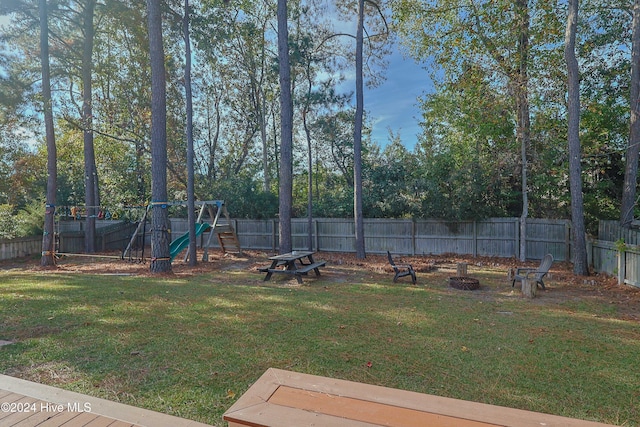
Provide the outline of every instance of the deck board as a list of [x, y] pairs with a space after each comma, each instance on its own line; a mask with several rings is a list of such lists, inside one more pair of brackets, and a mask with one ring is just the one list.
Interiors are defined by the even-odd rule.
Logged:
[[77, 393], [0, 374], [0, 426], [5, 427], [164, 427], [212, 427], [205, 424], [177, 417]]
[[84, 427], [113, 427], [113, 421], [104, 417], [96, 417], [95, 419], [87, 423]]
[[336, 427], [371, 427], [375, 426], [414, 427], [426, 425], [433, 427], [596, 427], [614, 427], [607, 424], [467, 401], [312, 375], [271, 368], [243, 394], [223, 416], [230, 427], [280, 427], [283, 419], [290, 422], [286, 425]]

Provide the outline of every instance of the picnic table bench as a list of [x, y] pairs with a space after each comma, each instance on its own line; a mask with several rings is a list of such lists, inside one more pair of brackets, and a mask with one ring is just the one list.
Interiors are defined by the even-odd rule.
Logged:
[[310, 251], [292, 251], [292, 252], [269, 257], [272, 262], [269, 266], [258, 268], [259, 271], [266, 273], [264, 281], [270, 280], [273, 274], [285, 274], [294, 275], [299, 283], [302, 284], [302, 275], [306, 275], [313, 269], [317, 277], [321, 275], [319, 269], [327, 264], [323, 261], [315, 262], [313, 258], [314, 252]]

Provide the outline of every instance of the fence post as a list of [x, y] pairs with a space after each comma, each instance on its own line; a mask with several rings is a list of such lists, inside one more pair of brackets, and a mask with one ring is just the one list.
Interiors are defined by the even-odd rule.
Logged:
[[571, 222], [567, 221], [565, 224], [565, 261], [569, 261], [570, 262], [572, 261], [571, 240]]
[[[240, 241], [240, 236], [238, 232], [238, 220], [236, 219], [231, 219], [231, 221], [234, 233], [235, 233], [238, 244], [239, 249], [241, 252], [242, 248], [242, 245]], [[216, 237], [218, 237], [217, 242], [218, 240], [218, 244], [220, 244], [219, 236]], [[215, 230], [211, 230], [211, 232], [215, 232]]]
[[617, 245], [618, 269], [618, 275], [617, 277], [618, 281], [618, 285], [623, 284], [626, 276], [626, 257], [625, 248], [624, 244], [620, 245]]
[[315, 249], [316, 251], [320, 251], [319, 241], [319, 237], [318, 233], [319, 233], [318, 221], [316, 218], [313, 222], [313, 226], [314, 228], [313, 232], [315, 241]]
[[477, 246], [478, 242], [477, 227], [477, 221], [475, 220], [473, 220], [473, 246], [472, 251], [473, 257], [476, 257], [477, 255]]
[[515, 255], [517, 259], [520, 259], [520, 223], [519, 218], [514, 218], [514, 225], [515, 231], [514, 235], [515, 237]]
[[278, 220], [274, 219], [272, 221], [272, 250], [275, 254], [276, 250], [276, 221]]
[[411, 219], [411, 246], [412, 256], [416, 256], [416, 232], [417, 228], [415, 219], [413, 216]]

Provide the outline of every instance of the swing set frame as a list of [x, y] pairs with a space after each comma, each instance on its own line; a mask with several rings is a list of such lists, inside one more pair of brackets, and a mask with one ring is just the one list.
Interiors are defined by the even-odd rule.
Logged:
[[[217, 234], [217, 228], [220, 228], [219, 220], [223, 215], [226, 219], [227, 223], [226, 227], [230, 227], [231, 221], [224, 200], [211, 200], [207, 201], [196, 201], [194, 204], [199, 207], [199, 213], [195, 224], [204, 224], [205, 213], [207, 212], [211, 221], [210, 230], [206, 244], [203, 245], [203, 252], [202, 261], [209, 261], [209, 248], [211, 245], [214, 234]], [[121, 257], [123, 259], [127, 258], [132, 261], [144, 262], [144, 250], [146, 238], [146, 225], [151, 205], [148, 205], [141, 220], [131, 238]], [[167, 202], [165, 206], [186, 206], [186, 201], [176, 201], [174, 202]], [[132, 253], [134, 247], [142, 248], [140, 256], [133, 257]], [[184, 262], [188, 262], [189, 256], [188, 250], [184, 258]], [[221, 241], [221, 246], [224, 252], [224, 246]], [[233, 233], [235, 237], [235, 231]]]
[[[147, 224], [150, 220], [149, 214], [152, 204], [141, 205], [110, 209], [103, 206], [62, 206], [56, 213], [57, 219], [55, 229], [55, 246], [54, 259], [67, 256], [94, 258], [105, 258], [127, 260], [131, 262], [145, 262], [145, 253], [147, 233]], [[98, 219], [122, 220], [119, 215], [111, 214], [123, 209], [144, 209], [134, 231], [128, 240], [128, 244], [119, 256], [111, 255], [60, 252], [60, 217], [71, 218], [75, 221], [81, 221], [85, 219], [82, 215], [83, 210], [94, 210], [99, 213], [94, 216]], [[203, 224], [207, 213], [210, 221], [210, 231], [206, 243], [203, 243], [203, 251], [202, 261], [209, 261], [209, 250], [215, 233], [218, 237], [222, 250], [226, 252], [225, 245], [221, 236], [224, 234], [233, 236], [237, 252], [242, 252], [224, 201], [220, 200], [210, 200], [208, 201], [198, 201], [194, 203], [199, 209], [196, 224]], [[186, 206], [187, 202], [181, 201], [162, 203], [167, 206]], [[220, 225], [219, 221], [223, 215], [228, 223]], [[183, 262], [188, 262], [188, 250]]]

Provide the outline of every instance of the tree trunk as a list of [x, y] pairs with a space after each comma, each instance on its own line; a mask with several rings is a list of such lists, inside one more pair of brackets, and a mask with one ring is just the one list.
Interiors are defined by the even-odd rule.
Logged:
[[[302, 116], [304, 129], [307, 142], [307, 171], [308, 175], [307, 186], [307, 206], [308, 248], [309, 252], [313, 250], [313, 172], [312, 145], [311, 134], [307, 120], [308, 103], [303, 109]], [[307, 98], [307, 103], [310, 96], [311, 84], [309, 87], [309, 92]]]
[[86, 224], [85, 229], [85, 253], [92, 253], [96, 252], [96, 235], [97, 197], [97, 171], [95, 157], [93, 131], [92, 84], [92, 74], [93, 64], [92, 59], [94, 40], [94, 24], [93, 20], [96, 0], [87, 0], [85, 6], [83, 17], [84, 21], [84, 43], [82, 63], [83, 102], [82, 113], [84, 151], [85, 185]]
[[55, 264], [55, 212], [57, 181], [57, 154], [53, 118], [50, 79], [49, 49], [48, 38], [48, 23], [47, 0], [39, 0], [40, 30], [40, 41], [42, 76], [42, 91], [44, 115], [46, 132], [47, 158], [47, 179], [46, 202], [44, 220], [41, 263], [42, 266], [51, 266]]
[[528, 0], [517, 0], [516, 5], [519, 21], [518, 25], [519, 29], [517, 46], [518, 52], [518, 61], [516, 73], [514, 77], [514, 88], [516, 103], [517, 120], [516, 129], [516, 135], [521, 148], [521, 158], [522, 168], [521, 172], [522, 186], [522, 211], [520, 221], [520, 260], [525, 261], [527, 256], [526, 249], [526, 223], [528, 216], [529, 203], [528, 198], [528, 167], [527, 154], [530, 144], [530, 112], [528, 98], [528, 72], [529, 32], [530, 20], [528, 4]]
[[579, 135], [580, 117], [580, 80], [578, 65], [575, 52], [575, 45], [579, 5], [577, 0], [569, 0], [568, 16], [565, 37], [565, 59], [567, 64], [568, 80], [568, 132], [569, 164], [573, 241], [573, 253], [574, 273], [580, 275], [588, 275], [588, 270], [586, 248], [581, 170], [581, 151]]
[[537, 282], [533, 279], [523, 278], [521, 281], [521, 292], [522, 296], [526, 298], [531, 299], [535, 298], [537, 290]]
[[144, 143], [140, 140], [136, 140], [135, 145], [135, 159], [136, 181], [136, 194], [138, 199], [142, 203], [148, 199], [146, 191], [145, 172], [145, 154]]
[[634, 219], [634, 210], [636, 202], [636, 196], [638, 165], [640, 155], [640, 0], [635, 0], [633, 8], [632, 34], [631, 70], [630, 93], [630, 127], [628, 145], [626, 153], [626, 163], [620, 217], [620, 222], [623, 227], [629, 227]]
[[293, 110], [291, 90], [291, 83], [288, 42], [287, 13], [287, 7], [286, 0], [278, 0], [277, 12], [278, 30], [279, 81], [280, 85], [281, 127], [281, 134], [279, 184], [279, 223], [280, 253], [286, 253], [292, 251], [291, 221], [292, 213], [292, 177], [293, 173], [292, 154]]
[[363, 202], [362, 171], [362, 134], [364, 103], [363, 90], [363, 44], [364, 22], [364, 0], [358, 0], [358, 19], [356, 37], [356, 110], [354, 124], [354, 204], [355, 240], [356, 258], [362, 259], [366, 258], [364, 235]]
[[188, 221], [189, 240], [188, 255], [190, 266], [195, 266], [197, 262], [196, 233], [195, 226], [195, 188], [194, 163], [193, 121], [192, 93], [191, 78], [191, 49], [189, 29], [190, 12], [189, 11], [189, 1], [185, 0], [184, 9], [185, 7], [184, 26], [185, 52], [185, 84], [186, 118], [187, 159], [187, 199]]
[[259, 118], [260, 122], [260, 128], [262, 148], [262, 163], [264, 178], [264, 190], [267, 194], [271, 192], [271, 182], [269, 170], [268, 151], [269, 147], [268, 142], [266, 111], [266, 102], [263, 90], [261, 86], [258, 90], [261, 97], [260, 109], [261, 113]]
[[152, 180], [152, 195], [151, 266], [151, 272], [158, 273], [171, 271], [169, 227], [167, 204], [167, 145], [166, 120], [166, 87], [162, 31], [161, 0], [147, 0], [150, 51], [152, 95], [151, 106], [152, 117], [151, 136]]

